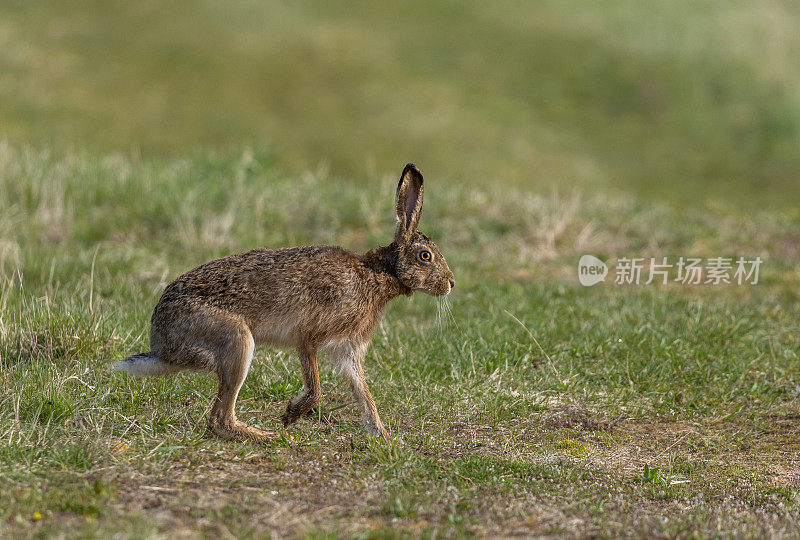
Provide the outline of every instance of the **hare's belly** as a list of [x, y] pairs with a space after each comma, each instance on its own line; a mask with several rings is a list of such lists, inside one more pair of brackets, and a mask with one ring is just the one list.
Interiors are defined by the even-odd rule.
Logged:
[[256, 324], [251, 324], [251, 332], [256, 343], [268, 343], [280, 346], [295, 347], [304, 341], [310, 339], [319, 345], [323, 345], [330, 340], [336, 338], [363, 336], [374, 330], [371, 318], [365, 318], [362, 313], [350, 312], [305, 313], [300, 311], [283, 315], [261, 316]]
[[299, 345], [301, 332], [299, 331], [297, 321], [292, 319], [275, 317], [265, 320], [259, 321], [259, 324], [251, 329], [254, 340], [257, 344], [264, 343], [268, 343], [279, 346], [294, 347]]

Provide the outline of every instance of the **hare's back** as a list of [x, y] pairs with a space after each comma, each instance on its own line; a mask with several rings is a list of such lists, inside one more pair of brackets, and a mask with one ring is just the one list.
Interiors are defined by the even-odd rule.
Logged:
[[206, 305], [243, 317], [257, 335], [257, 329], [273, 328], [286, 338], [281, 339], [277, 336], [263, 336], [268, 341], [286, 341], [288, 333], [294, 334], [301, 329], [330, 325], [340, 326], [338, 319], [349, 320], [358, 313], [364, 291], [360, 278], [360, 263], [357, 255], [339, 247], [316, 246], [272, 250], [260, 249], [211, 261], [188, 271], [167, 286], [155, 311], [179, 314], [182, 307], [191, 308]]
[[211, 300], [214, 304], [243, 301], [243, 296], [270, 294], [298, 295], [309, 291], [320, 292], [320, 288], [330, 290], [338, 285], [347, 287], [356, 277], [359, 262], [356, 254], [339, 247], [314, 246], [277, 249], [257, 249], [241, 254], [228, 256], [205, 263], [183, 274], [170, 284], [165, 291], [182, 296]]

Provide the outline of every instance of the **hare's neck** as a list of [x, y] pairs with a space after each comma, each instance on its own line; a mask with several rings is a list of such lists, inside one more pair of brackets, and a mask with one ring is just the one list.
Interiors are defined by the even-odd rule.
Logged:
[[396, 266], [398, 253], [396, 244], [393, 243], [387, 246], [382, 246], [374, 249], [362, 255], [362, 261], [365, 267], [369, 269], [373, 274], [377, 283], [378, 291], [383, 300], [386, 302], [402, 294], [409, 295], [412, 291], [399, 280], [396, 271]]

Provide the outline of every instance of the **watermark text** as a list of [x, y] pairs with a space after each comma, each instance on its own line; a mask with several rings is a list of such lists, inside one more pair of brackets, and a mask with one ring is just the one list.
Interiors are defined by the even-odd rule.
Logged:
[[610, 272], [613, 277], [613, 283], [620, 285], [648, 285], [655, 283], [666, 285], [671, 282], [687, 285], [757, 285], [759, 278], [759, 271], [763, 262], [760, 257], [712, 257], [708, 258], [688, 257], [623, 257], [616, 259], [613, 271], [609, 271], [609, 265], [597, 257], [588, 254], [582, 256], [578, 263], [578, 279], [583, 286], [591, 286], [605, 280]]

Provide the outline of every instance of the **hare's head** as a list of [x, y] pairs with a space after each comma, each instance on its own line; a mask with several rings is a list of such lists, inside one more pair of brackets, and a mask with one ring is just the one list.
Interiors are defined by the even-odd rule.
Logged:
[[395, 242], [397, 249], [396, 273], [401, 282], [413, 291], [421, 291], [433, 296], [447, 295], [455, 285], [454, 276], [440, 250], [432, 240], [417, 229], [421, 214], [423, 201], [423, 177], [416, 165], [408, 164], [404, 170], [397, 188], [396, 205], [396, 218], [398, 223], [395, 235]]

